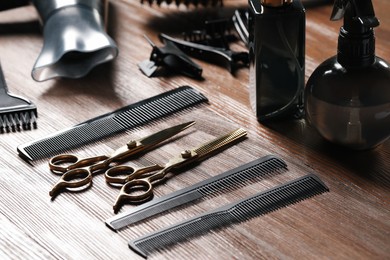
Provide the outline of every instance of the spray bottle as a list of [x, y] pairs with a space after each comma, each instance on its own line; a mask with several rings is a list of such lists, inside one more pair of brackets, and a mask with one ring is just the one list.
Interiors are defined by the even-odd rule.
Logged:
[[356, 150], [362, 150], [372, 148], [385, 141], [390, 135], [390, 67], [388, 63], [375, 55], [375, 40], [373, 28], [379, 25], [379, 21], [375, 16], [371, 0], [335, 0], [334, 7], [330, 20], [338, 20], [344, 18], [344, 23], [340, 30], [337, 55], [330, 58], [318, 66], [308, 80], [305, 91], [305, 104], [306, 116], [311, 125], [326, 139], [337, 144]]

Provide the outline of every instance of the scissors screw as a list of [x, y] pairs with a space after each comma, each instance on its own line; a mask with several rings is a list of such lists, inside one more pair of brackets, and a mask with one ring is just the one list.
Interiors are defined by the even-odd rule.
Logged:
[[132, 140], [127, 143], [127, 147], [130, 149], [136, 147], [136, 143], [137, 144], [135, 140]]
[[181, 154], [182, 158], [186, 158], [184, 159], [189, 158], [190, 158], [192, 153], [191, 152], [190, 150], [184, 150], [186, 151], [182, 151]]

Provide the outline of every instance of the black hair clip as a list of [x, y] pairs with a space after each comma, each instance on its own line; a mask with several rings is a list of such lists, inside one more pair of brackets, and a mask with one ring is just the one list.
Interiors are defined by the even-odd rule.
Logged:
[[167, 43], [174, 43], [177, 47], [190, 56], [212, 63], [223, 66], [229, 70], [232, 74], [238, 67], [249, 66], [249, 56], [248, 52], [236, 52], [231, 50], [227, 48], [216, 47], [202, 44], [190, 41], [179, 39], [169, 36], [165, 34], [160, 34], [159, 36], [161, 40]]
[[229, 49], [229, 43], [237, 41], [236, 35], [231, 32], [230, 28], [232, 27], [230, 19], [225, 19], [210, 20], [204, 21], [204, 29], [199, 30], [195, 30], [188, 32], [183, 32], [182, 35], [184, 40], [199, 44], [215, 47], [226, 49]]
[[193, 78], [201, 78], [202, 69], [199, 65], [194, 62], [182, 51], [171, 41], [161, 41], [166, 44], [162, 47], [157, 47], [146, 35], [145, 37], [152, 47], [153, 47], [151, 55], [149, 60], [142, 61], [137, 65], [140, 69], [146, 76], [151, 77], [157, 70], [159, 66], [163, 66], [180, 73]]
[[237, 33], [233, 33], [232, 30], [234, 22], [232, 18], [224, 18], [222, 19], [205, 21], [203, 29], [182, 33], [182, 39], [172, 37], [165, 34], [159, 34], [161, 41], [174, 43], [177, 47], [190, 56], [215, 64], [225, 67], [232, 73], [239, 67], [247, 67], [249, 64], [249, 55], [247, 51], [241, 52], [232, 51], [230, 48], [230, 44], [238, 40]]
[[148, 2], [150, 6], [151, 5], [154, 3], [157, 3], [157, 5], [161, 5], [163, 2], [169, 5], [173, 2], [178, 6], [181, 4], [188, 6], [191, 4], [196, 6], [200, 5], [205, 6], [218, 6], [216, 5], [222, 6], [223, 2], [222, 0], [141, 0], [141, 3]]

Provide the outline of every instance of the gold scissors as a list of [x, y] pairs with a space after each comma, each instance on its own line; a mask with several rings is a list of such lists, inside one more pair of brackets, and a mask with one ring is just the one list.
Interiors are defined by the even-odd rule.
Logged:
[[[112, 154], [108, 156], [105, 155], [80, 159], [76, 155], [70, 154], [64, 154], [53, 157], [49, 162], [49, 168], [54, 173], [62, 175], [59, 181], [58, 181], [49, 193], [52, 197], [64, 188], [78, 188], [92, 183], [92, 174], [106, 170], [114, 164], [117, 164], [124, 161], [129, 157], [145, 151], [155, 146], [159, 143], [173, 136], [195, 124], [194, 120], [186, 123], [174, 126], [160, 131], [143, 138], [137, 140], [133, 140], [118, 149]], [[149, 168], [155, 170], [160, 167], [155, 166]]]
[[[105, 174], [106, 181], [111, 184], [124, 184], [121, 189], [119, 194], [113, 207], [115, 213], [119, 211], [120, 208], [125, 200], [134, 203], [141, 203], [152, 198], [153, 196], [153, 185], [165, 179], [168, 173], [173, 169], [179, 168], [193, 162], [203, 160], [208, 156], [225, 148], [234, 142], [246, 136], [247, 132], [240, 128], [223, 136], [217, 138], [196, 148], [185, 150], [178, 155], [170, 159], [166, 164], [153, 174], [150, 173], [155, 170], [150, 167], [138, 168], [127, 166], [115, 166], [106, 171]], [[159, 166], [155, 166], [157, 170]]]

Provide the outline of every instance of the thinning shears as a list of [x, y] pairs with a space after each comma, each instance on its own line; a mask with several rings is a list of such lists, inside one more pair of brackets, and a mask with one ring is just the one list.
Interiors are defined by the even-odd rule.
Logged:
[[[195, 124], [194, 120], [186, 123], [174, 126], [160, 131], [143, 138], [136, 140], [132, 140], [125, 145], [116, 150], [114, 153], [108, 156], [106, 155], [92, 157], [80, 159], [75, 155], [71, 154], [64, 154], [53, 157], [49, 162], [49, 167], [52, 172], [57, 174], [62, 175], [59, 181], [55, 185], [49, 193], [52, 197], [65, 188], [77, 188], [92, 184], [92, 178], [94, 173], [105, 171], [114, 165], [121, 163], [128, 159], [130, 157], [148, 150], [165, 140], [173, 136]], [[147, 168], [146, 170], [156, 170], [162, 167], [154, 165]]]
[[124, 184], [121, 189], [119, 194], [113, 207], [114, 212], [118, 212], [125, 200], [132, 203], [141, 203], [150, 199], [153, 197], [153, 185], [165, 179], [170, 171], [174, 169], [180, 168], [190, 163], [200, 161], [206, 158], [212, 154], [218, 152], [232, 144], [234, 142], [246, 136], [247, 132], [240, 128], [204, 144], [196, 148], [182, 151], [179, 155], [172, 158], [163, 166], [150, 166], [142, 168], [137, 168], [123, 165], [115, 166], [106, 171], [105, 174], [106, 181], [110, 184]]

